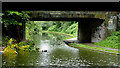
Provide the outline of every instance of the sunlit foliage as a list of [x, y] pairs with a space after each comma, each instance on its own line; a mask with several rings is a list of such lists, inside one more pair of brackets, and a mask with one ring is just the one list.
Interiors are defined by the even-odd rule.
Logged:
[[25, 41], [26, 42], [14, 43], [14, 41], [16, 41], [11, 38], [8, 42], [7, 46], [4, 50], [3, 54], [5, 55], [9, 53], [10, 54], [17, 54], [17, 53], [19, 50], [24, 51], [31, 51], [32, 49], [32, 47], [30, 46], [34, 45], [34, 42], [32, 41], [27, 42]]
[[46, 31], [50, 32], [48, 31], [59, 32], [69, 34], [76, 36], [77, 36], [78, 27], [78, 23], [73, 21], [31, 21], [27, 23], [26, 24], [26, 38], [30, 40], [32, 40], [34, 35], [39, 34], [43, 33], [42, 32], [42, 31]]
[[118, 47], [120, 44], [120, 30], [118, 31], [113, 32], [109, 37], [106, 38], [106, 39], [96, 43], [95, 44], [100, 46], [107, 47], [114, 48], [118, 49]]
[[22, 26], [22, 22], [25, 22], [29, 20], [30, 16], [28, 15], [29, 13], [29, 11], [19, 11], [21, 12], [15, 11], [5, 11], [4, 13], [3, 11], [2, 18], [2, 23], [4, 23], [4, 27], [6, 27], [6, 29], [9, 25], [14, 24], [12, 25], [17, 25]]

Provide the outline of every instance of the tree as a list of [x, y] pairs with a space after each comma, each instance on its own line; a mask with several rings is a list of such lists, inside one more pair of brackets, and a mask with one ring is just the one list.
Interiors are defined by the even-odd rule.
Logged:
[[16, 40], [21, 41], [22, 36], [21, 38], [21, 36], [23, 33], [24, 29], [22, 28], [26, 25], [24, 25], [26, 21], [28, 21], [30, 17], [29, 15], [29, 11], [18, 11], [20, 12], [16, 11], [4, 11], [2, 17], [3, 33], [3, 35], [7, 36], [5, 35], [18, 39]]

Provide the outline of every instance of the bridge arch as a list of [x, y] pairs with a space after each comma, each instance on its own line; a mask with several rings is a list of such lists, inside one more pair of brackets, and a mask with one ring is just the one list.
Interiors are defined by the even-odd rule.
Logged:
[[[31, 11], [31, 15], [29, 16], [31, 16], [30, 20], [33, 21], [77, 21], [78, 23], [78, 32], [77, 41], [80, 42], [84, 43], [89, 42], [97, 42], [103, 39], [105, 39], [99, 36], [101, 35], [97, 35], [96, 37], [95, 33], [98, 27], [101, 26], [104, 21], [104, 14], [103, 14], [99, 17], [95, 16], [95, 14], [87, 12], [69, 11]], [[100, 14], [101, 14], [101, 12], [97, 13]], [[99, 39], [100, 38], [102, 39]]]

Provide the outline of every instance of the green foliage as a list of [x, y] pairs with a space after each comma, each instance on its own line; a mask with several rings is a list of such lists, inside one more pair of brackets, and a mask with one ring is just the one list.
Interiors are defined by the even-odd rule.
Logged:
[[21, 46], [26, 45], [26, 42], [19, 42], [18, 46]]
[[76, 24], [72, 24], [72, 25], [67, 28], [69, 29], [66, 29], [65, 33], [72, 34], [76, 34], [78, 29], [78, 23], [74, 23]]
[[53, 33], [58, 32], [62, 34], [63, 34], [63, 33], [67, 35], [77, 36], [78, 27], [78, 23], [73, 21], [30, 21], [26, 23], [26, 39], [36, 41], [37, 43], [36, 37], [37, 35], [42, 34], [42, 32], [46, 31], [49, 32], [55, 32]]
[[3, 42], [4, 41], [8, 41], [10, 39], [9, 36], [4, 36], [6, 37], [2, 37]]
[[14, 54], [18, 52], [19, 50], [26, 51], [30, 51], [34, 48], [30, 47], [35, 44], [33, 43], [35, 42], [27, 40], [22, 42], [16, 43], [14, 42], [13, 38], [9, 38], [11, 39], [9, 40], [7, 46], [4, 50], [4, 54], [10, 54], [8, 53], [13, 54], [14, 52]]
[[6, 29], [9, 25], [13, 24], [11, 25], [17, 25], [22, 26], [22, 22], [25, 22], [29, 20], [30, 16], [28, 15], [29, 13], [29, 11], [19, 11], [21, 12], [15, 11], [5, 11], [4, 13], [3, 11], [2, 22], [3, 24], [4, 22], [4, 27], [6, 27]]
[[118, 31], [116, 31], [111, 34], [111, 36], [119, 36], [120, 34], [120, 30]]
[[52, 31], [65, 33], [75, 35], [73, 36], [77, 36], [78, 27], [78, 23], [77, 22], [73, 22], [72, 20], [72, 22], [64, 21], [56, 21], [56, 23], [52, 26], [48, 28], [48, 31]]
[[31, 45], [29, 46], [35, 45], [35, 42], [30, 40], [27, 40], [19, 42], [18, 46], [22, 46], [25, 45], [23, 46], [27, 45]]
[[106, 38], [106, 39], [96, 43], [93, 44], [98, 45], [100, 46], [113, 48], [118, 49], [118, 45], [120, 44], [120, 39], [119, 41], [120, 35], [120, 30], [118, 31], [113, 32], [109, 37]]
[[57, 25], [53, 25], [53, 26], [48, 28], [48, 31], [54, 31]]
[[115, 53], [115, 54], [119, 52], [115, 50], [112, 50], [100, 47], [91, 46], [83, 44], [72, 43], [69, 45], [76, 48], [83, 47], [81, 48], [86, 48], [94, 50], [106, 52], [107, 51], [109, 53]]
[[23, 33], [24, 28], [23, 30], [24, 25], [23, 24], [27, 22], [28, 21], [29, 21], [30, 16], [29, 15], [29, 11], [4, 11], [2, 14], [2, 23], [3, 27], [2, 25], [3, 31], [3, 36], [8, 36], [17, 40], [17, 41], [21, 41], [22, 39], [21, 33], [22, 35]]
[[28, 21], [26, 24], [26, 38], [29, 40], [33, 40], [33, 36], [41, 33], [43, 28], [42, 27], [42, 23], [41, 23], [34, 21]]
[[10, 37], [8, 36], [3, 36], [2, 39], [2, 46], [6, 46], [7, 45], [7, 41], [9, 41]]

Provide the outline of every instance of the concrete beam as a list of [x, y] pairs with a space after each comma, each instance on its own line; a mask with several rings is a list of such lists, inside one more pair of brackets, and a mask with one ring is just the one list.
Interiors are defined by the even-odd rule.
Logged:
[[58, 19], [64, 19], [62, 20], [67, 19], [73, 19], [86, 18], [94, 18], [105, 19], [105, 15], [109, 12], [101, 11], [103, 12], [97, 11], [96, 12], [90, 11], [30, 11], [30, 16], [31, 18], [29, 19], [34, 20], [50, 20], [55, 19], [53, 20]]

